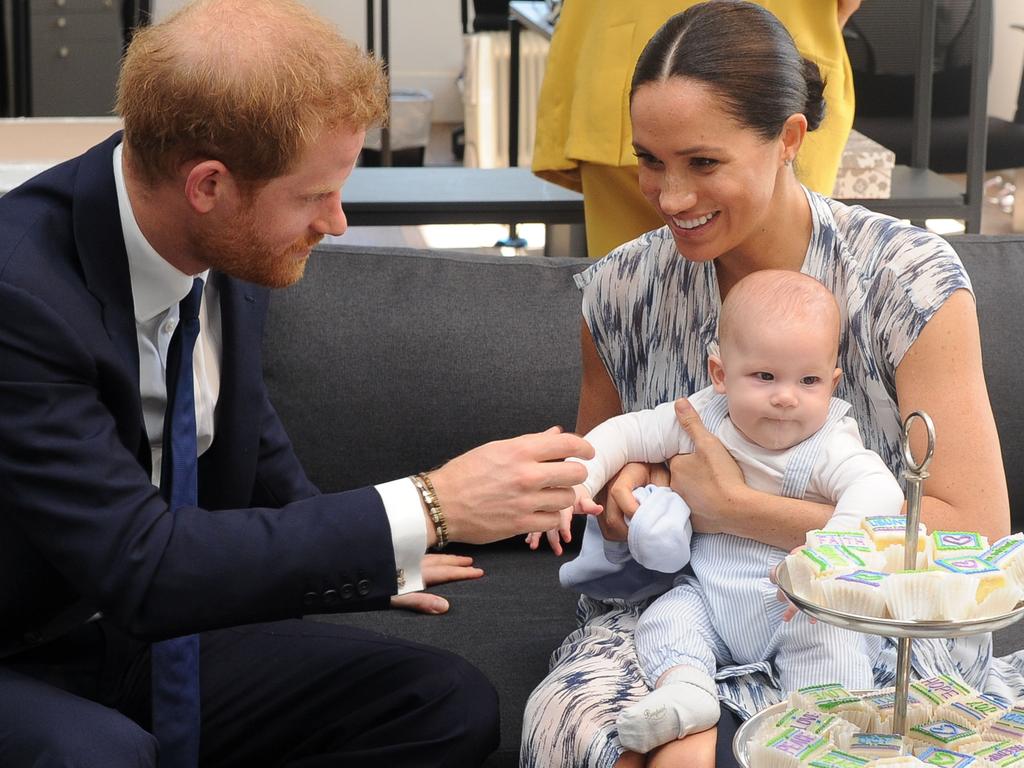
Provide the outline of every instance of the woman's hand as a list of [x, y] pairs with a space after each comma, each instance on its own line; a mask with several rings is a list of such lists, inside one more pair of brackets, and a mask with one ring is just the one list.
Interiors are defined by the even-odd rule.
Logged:
[[597, 517], [604, 539], [611, 541], [626, 541], [628, 534], [627, 520], [633, 516], [639, 505], [632, 493], [635, 489], [649, 484], [668, 486], [670, 478], [667, 468], [662, 464], [629, 463], [612, 478], [605, 489], [604, 509]]
[[[469, 556], [437, 554], [425, 554], [421, 563], [421, 570], [424, 583], [426, 587], [463, 580], [477, 579], [484, 575], [483, 570], [472, 565], [473, 559]], [[394, 608], [429, 614], [442, 614], [448, 611], [450, 605], [444, 597], [423, 591], [393, 596], [390, 604]]]
[[691, 510], [691, 523], [695, 532], [713, 533], [729, 532], [728, 517], [740, 511], [739, 500], [747, 489], [741, 470], [733, 458], [718, 439], [705, 428], [699, 416], [687, 400], [683, 398], [675, 402], [676, 417], [693, 442], [693, 453], [679, 455], [670, 460], [671, 486], [686, 502]]

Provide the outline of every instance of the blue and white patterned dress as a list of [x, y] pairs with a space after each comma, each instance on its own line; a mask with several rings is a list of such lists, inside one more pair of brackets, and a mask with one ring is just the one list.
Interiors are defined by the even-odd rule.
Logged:
[[[820, 280], [838, 299], [842, 325], [838, 366], [845, 372], [834, 395], [850, 403], [866, 447], [878, 453], [898, 478], [904, 469], [901, 422], [896, 400], [895, 369], [928, 321], [954, 291], [972, 286], [952, 246], [933, 234], [857, 206], [849, 207], [807, 191], [812, 215], [812, 233], [801, 271]], [[706, 364], [708, 345], [716, 341], [720, 295], [713, 262], [695, 263], [680, 257], [668, 228], [661, 228], [623, 245], [576, 277], [583, 294], [583, 313], [598, 351], [618, 391], [624, 412], [652, 407], [709, 386]], [[530, 697], [524, 718], [520, 768], [567, 765], [610, 768], [621, 754], [614, 723], [620, 711], [649, 692], [637, 664], [632, 633], [645, 604], [595, 600], [582, 596], [578, 608], [579, 627], [552, 655], [551, 671]], [[971, 685], [1008, 700], [1024, 700], [1024, 656], [992, 659], [990, 634], [957, 640], [916, 640], [912, 649], [916, 674], [956, 673]], [[781, 699], [769, 666], [765, 663], [719, 671], [719, 694], [724, 704], [744, 718]], [[875, 686], [893, 685], [895, 675], [895, 643], [887, 641], [875, 663]]]

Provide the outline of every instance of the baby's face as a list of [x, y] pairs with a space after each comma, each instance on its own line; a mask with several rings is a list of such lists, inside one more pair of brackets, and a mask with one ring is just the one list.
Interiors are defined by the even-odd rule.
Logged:
[[771, 327], [751, 322], [750, 327], [741, 329], [723, 346], [720, 360], [712, 360], [710, 367], [716, 390], [727, 395], [731, 420], [747, 439], [765, 448], [782, 449], [794, 446], [821, 428], [826, 420], [831, 396], [841, 374], [835, 366], [837, 346], [834, 329], [823, 325], [793, 322]]

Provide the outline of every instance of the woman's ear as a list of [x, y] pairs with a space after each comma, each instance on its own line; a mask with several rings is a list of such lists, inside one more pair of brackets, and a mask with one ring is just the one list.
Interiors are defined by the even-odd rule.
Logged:
[[723, 364], [719, 356], [711, 353], [708, 358], [708, 369], [711, 380], [716, 393], [721, 394], [725, 394], [725, 372]]
[[785, 164], [792, 164], [796, 157], [807, 131], [807, 119], [802, 113], [797, 113], [790, 116], [784, 124], [780, 136], [782, 147], [782, 159]]

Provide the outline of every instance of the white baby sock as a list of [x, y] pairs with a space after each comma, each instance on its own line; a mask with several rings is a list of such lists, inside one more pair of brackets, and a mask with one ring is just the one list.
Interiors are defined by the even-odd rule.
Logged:
[[703, 670], [688, 666], [680, 666], [668, 672], [661, 681], [660, 686], [636, 704], [622, 711], [617, 720], [619, 742], [628, 750], [644, 754], [661, 745], [695, 732], [706, 730], [718, 722], [720, 710], [714, 680]]

